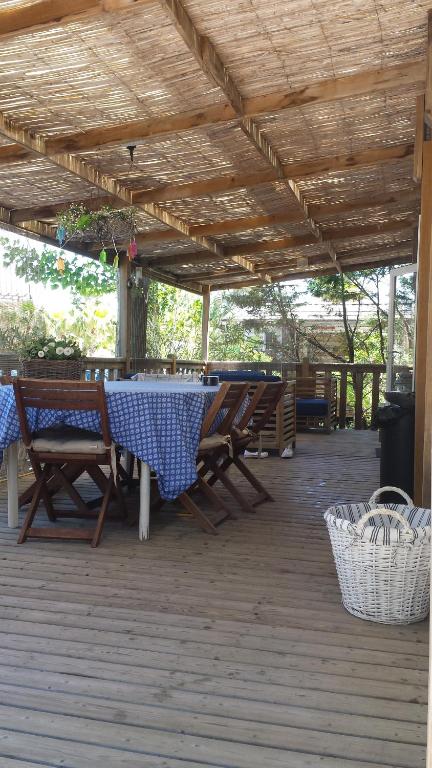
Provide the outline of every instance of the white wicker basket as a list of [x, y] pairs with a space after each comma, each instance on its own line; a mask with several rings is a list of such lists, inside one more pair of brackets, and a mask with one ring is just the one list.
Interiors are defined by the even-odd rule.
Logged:
[[[414, 506], [409, 496], [399, 489], [388, 486], [375, 491], [368, 503], [341, 505], [330, 507], [324, 515], [329, 532], [341, 590], [343, 604], [350, 613], [363, 619], [390, 624], [406, 624], [422, 620], [429, 612], [429, 583], [431, 524], [431, 511]], [[397, 491], [406, 501], [407, 505], [387, 504], [377, 504], [376, 500], [383, 491]]]

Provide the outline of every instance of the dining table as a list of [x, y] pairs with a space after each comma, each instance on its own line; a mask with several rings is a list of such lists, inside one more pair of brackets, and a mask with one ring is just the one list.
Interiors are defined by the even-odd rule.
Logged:
[[[144, 540], [149, 539], [151, 469], [155, 472], [161, 498], [168, 501], [173, 500], [190, 487], [197, 478], [196, 458], [200, 439], [201, 427], [205, 415], [220, 386], [203, 386], [200, 382], [159, 380], [144, 381], [105, 381], [104, 385], [112, 439], [121, 448], [124, 455], [133, 455], [141, 461], [140, 486], [139, 539]], [[5, 455], [7, 464], [8, 509], [8, 525], [12, 528], [18, 527], [19, 500], [18, 489], [18, 443], [21, 436], [13, 386], [7, 384], [0, 387], [0, 466]], [[89, 411], [28, 409], [27, 415], [32, 432], [58, 423], [98, 431], [100, 427], [98, 413]]]

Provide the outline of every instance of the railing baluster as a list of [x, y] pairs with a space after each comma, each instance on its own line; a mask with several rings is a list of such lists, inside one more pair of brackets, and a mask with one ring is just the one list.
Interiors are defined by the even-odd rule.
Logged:
[[347, 402], [347, 369], [345, 368], [340, 371], [340, 380], [339, 384], [340, 388], [339, 397], [339, 428], [344, 429], [346, 428]]
[[363, 417], [364, 413], [363, 406], [363, 395], [364, 373], [363, 369], [359, 369], [357, 368], [355, 372], [353, 370], [353, 379], [355, 399], [354, 418], [354, 426], [356, 430], [363, 430]]
[[372, 376], [372, 390], [371, 413], [371, 420], [378, 407], [380, 398], [380, 386], [381, 372], [378, 370], [374, 370]]

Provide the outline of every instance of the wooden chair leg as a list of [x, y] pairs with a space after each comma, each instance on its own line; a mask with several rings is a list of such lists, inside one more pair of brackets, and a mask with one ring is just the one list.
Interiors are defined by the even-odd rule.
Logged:
[[205, 531], [214, 535], [218, 533], [216, 528], [207, 517], [199, 508], [186, 492], [184, 492], [177, 498], [189, 513], [190, 512], [197, 522], [200, 527]]
[[17, 543], [21, 544], [25, 542], [28, 536], [28, 532], [31, 527], [33, 521], [43, 494], [43, 485], [51, 469], [51, 465], [46, 464], [42, 470], [35, 484], [33, 497], [22, 525], [18, 538]]
[[62, 471], [60, 467], [54, 467], [54, 474], [58, 481], [63, 487], [72, 500], [82, 516], [85, 517], [89, 516], [90, 511], [81, 496], [76, 489]]
[[212, 520], [212, 524], [217, 525], [229, 517], [237, 520], [237, 516], [232, 512], [218, 495], [207, 483], [203, 478], [199, 477], [198, 480], [198, 487], [207, 498], [219, 514], [218, 520]]
[[249, 514], [255, 513], [255, 510], [238, 490], [237, 488], [228, 476], [226, 472], [223, 472], [216, 461], [208, 460], [206, 464], [222, 483], [236, 500], [244, 511]]
[[100, 511], [97, 520], [97, 522], [91, 542], [91, 547], [94, 548], [99, 544], [105, 520], [108, 507], [111, 499], [114, 486], [114, 480], [113, 473], [111, 472], [103, 499]]
[[239, 456], [234, 456], [234, 464], [258, 493], [260, 497], [251, 503], [256, 506], [267, 501], [275, 501], [271, 495], [255, 476], [250, 470], [242, 461]]

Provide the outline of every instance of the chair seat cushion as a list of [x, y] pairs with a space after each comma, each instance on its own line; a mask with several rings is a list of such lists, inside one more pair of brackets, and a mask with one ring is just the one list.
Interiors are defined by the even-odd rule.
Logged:
[[296, 411], [298, 416], [327, 416], [329, 409], [329, 400], [322, 398], [296, 398]]
[[202, 439], [201, 440], [199, 446], [199, 453], [206, 453], [230, 444], [230, 437], [217, 433], [215, 433]]
[[214, 370], [210, 371], [210, 375], [217, 375], [220, 381], [249, 381], [253, 382], [257, 381], [276, 382], [281, 381], [281, 377], [276, 375], [267, 375], [259, 372], [244, 370]]
[[107, 449], [104, 445], [103, 438], [99, 433], [84, 429], [81, 429], [64, 425], [59, 425], [35, 432], [32, 436], [32, 445], [33, 450], [41, 452], [81, 454], [101, 454], [105, 453]]

